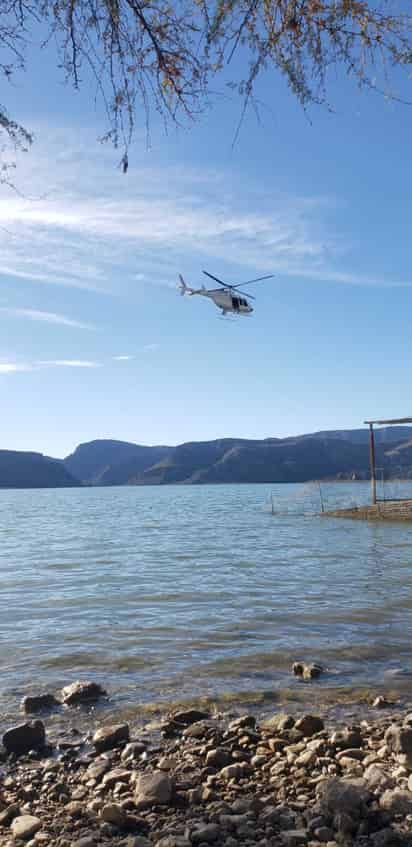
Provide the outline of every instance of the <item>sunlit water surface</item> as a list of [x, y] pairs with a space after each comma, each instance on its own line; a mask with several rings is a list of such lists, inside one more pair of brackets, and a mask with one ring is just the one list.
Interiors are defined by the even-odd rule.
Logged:
[[[397, 688], [412, 689], [412, 524], [358, 522], [320, 517], [320, 491], [316, 485], [209, 486], [0, 491], [0, 713], [3, 724], [16, 715], [22, 695], [43, 690], [54, 691], [77, 678], [98, 679], [110, 692], [112, 705], [119, 710], [138, 710], [152, 703], [182, 702], [207, 697], [225, 702], [265, 701], [289, 694], [312, 702], [332, 690]], [[366, 501], [369, 493], [365, 483], [322, 485], [325, 507]], [[295, 659], [320, 661], [327, 670], [321, 681], [309, 686], [294, 679], [289, 669]], [[412, 493], [405, 483], [395, 493]]]

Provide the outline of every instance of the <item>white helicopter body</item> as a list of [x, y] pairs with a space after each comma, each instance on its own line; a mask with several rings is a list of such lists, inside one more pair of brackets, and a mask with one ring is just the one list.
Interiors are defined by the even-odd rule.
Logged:
[[[245, 295], [238, 289], [253, 282], [271, 278], [272, 275], [259, 278], [245, 283], [241, 286], [230, 285], [223, 282], [206, 271], [202, 272], [217, 282], [223, 287], [216, 289], [207, 289], [204, 285], [199, 289], [193, 289], [187, 285], [181, 274], [179, 274], [179, 288], [182, 296], [187, 295], [191, 296], [198, 295], [211, 299], [214, 303], [221, 311], [223, 315], [229, 314], [240, 315], [249, 315], [254, 311]], [[253, 299], [251, 294], [247, 296]]]
[[248, 315], [253, 312], [253, 308], [248, 302], [246, 298], [240, 296], [235, 292], [231, 293], [230, 289], [207, 289], [203, 286], [199, 289], [194, 289], [186, 285], [182, 276], [180, 274], [180, 290], [182, 296], [186, 294], [190, 296], [197, 295], [203, 296], [212, 300], [217, 307], [221, 309], [224, 315], [231, 313], [243, 315]]

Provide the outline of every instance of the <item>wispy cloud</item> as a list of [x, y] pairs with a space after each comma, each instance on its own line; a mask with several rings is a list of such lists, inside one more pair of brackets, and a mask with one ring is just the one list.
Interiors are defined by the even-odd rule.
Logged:
[[44, 360], [34, 363], [38, 366], [61, 367], [84, 368], [96, 368], [101, 366], [101, 363], [99, 362], [87, 360], [74, 360], [59, 359], [55, 360]]
[[7, 362], [0, 362], [0, 375], [14, 374], [26, 372], [40, 371], [44, 369], [59, 367], [92, 369], [101, 367], [102, 363], [97, 361], [64, 359], [57, 359], [55, 360], [43, 360], [25, 363], [5, 361]]
[[197, 172], [188, 168], [152, 167], [145, 162], [130, 169], [126, 179], [113, 166], [113, 162], [100, 146], [96, 147], [85, 134], [81, 143], [70, 130], [51, 132], [39, 126], [35, 148], [19, 164], [18, 176], [27, 195], [39, 197], [36, 202], [14, 195], [0, 199], [0, 224], [13, 233], [13, 238], [0, 239], [0, 273], [24, 280], [76, 287], [109, 293], [126, 292], [146, 284], [173, 284], [176, 269], [206, 261], [251, 270], [254, 276], [262, 271], [284, 276], [349, 284], [384, 285], [409, 284], [383, 278], [378, 271], [360, 274], [351, 267], [351, 238], [334, 223], [337, 199], [321, 196], [286, 196], [269, 185], [255, 186], [233, 174], [205, 169]]
[[69, 318], [63, 315], [50, 312], [25, 308], [0, 307], [0, 314], [4, 314], [13, 317], [26, 319], [60, 325], [75, 328], [88, 330], [96, 328], [91, 324]]
[[0, 364], [0, 374], [8, 374], [27, 371], [33, 370], [31, 365], [12, 363], [8, 362], [4, 362]]
[[[137, 355], [116, 355], [101, 361], [85, 359], [49, 359], [39, 360], [27, 363], [11, 362], [9, 361], [0, 363], [0, 374], [10, 374], [22, 372], [41, 370], [51, 368], [70, 368], [93, 369], [100, 368], [112, 361], [127, 362], [135, 360], [137, 357]], [[138, 352], [144, 354], [158, 349], [159, 344], [149, 344], [143, 346]]]

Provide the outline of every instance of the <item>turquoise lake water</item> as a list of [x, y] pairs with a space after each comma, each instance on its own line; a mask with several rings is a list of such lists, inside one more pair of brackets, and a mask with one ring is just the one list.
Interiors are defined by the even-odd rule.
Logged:
[[[412, 689], [412, 524], [376, 524], [319, 517], [319, 488], [315, 485], [82, 488], [78, 489], [0, 491], [0, 713], [3, 724], [16, 715], [22, 695], [43, 690], [57, 692], [61, 686], [78, 678], [96, 679], [108, 689], [116, 709], [140, 708], [151, 703], [174, 703], [206, 697], [239, 700], [275, 698], [280, 691], [312, 701], [333, 689]], [[368, 500], [367, 484], [323, 484], [322, 491], [327, 508]], [[320, 661], [327, 670], [320, 683], [306, 685], [292, 678], [290, 666], [295, 659]]]

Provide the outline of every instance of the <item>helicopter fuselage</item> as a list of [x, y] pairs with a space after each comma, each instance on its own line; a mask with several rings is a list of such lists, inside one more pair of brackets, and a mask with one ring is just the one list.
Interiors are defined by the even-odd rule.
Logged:
[[[257, 278], [238, 285], [227, 284], [207, 271], [202, 271], [205, 275], [214, 280], [223, 287], [215, 289], [207, 289], [204, 284], [201, 288], [195, 289], [187, 285], [181, 273], [179, 275], [179, 282], [178, 286], [181, 296], [187, 295], [191, 296], [198, 295], [211, 299], [214, 304], [221, 310], [223, 315], [227, 314], [240, 315], [250, 315], [254, 310], [246, 296], [242, 290], [245, 286], [266, 279], [271, 278], [272, 275]], [[253, 295], [248, 295], [251, 299], [255, 299]]]
[[231, 292], [230, 290], [222, 288], [213, 290], [205, 289], [201, 289], [192, 293], [195, 293], [207, 297], [213, 301], [217, 307], [221, 309], [224, 314], [227, 313], [240, 314], [247, 315], [253, 313], [253, 308], [248, 302], [246, 298], [237, 294], [237, 292]]

